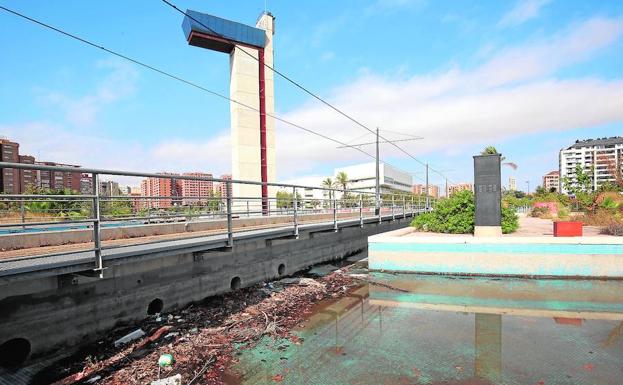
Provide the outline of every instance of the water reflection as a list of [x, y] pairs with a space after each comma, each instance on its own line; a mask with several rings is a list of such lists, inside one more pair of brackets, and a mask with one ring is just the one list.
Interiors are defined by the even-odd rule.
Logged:
[[276, 378], [283, 384], [598, 384], [619, 384], [622, 373], [623, 345], [620, 336], [623, 331], [623, 283], [614, 282], [459, 279], [410, 275], [378, 275], [373, 278], [401, 290], [393, 290], [385, 286], [369, 285], [354, 291], [347, 297], [318, 309], [295, 333], [304, 341], [300, 344], [266, 338], [257, 348], [243, 351], [238, 365], [234, 369], [240, 374], [240, 382], [246, 384], [274, 383]]

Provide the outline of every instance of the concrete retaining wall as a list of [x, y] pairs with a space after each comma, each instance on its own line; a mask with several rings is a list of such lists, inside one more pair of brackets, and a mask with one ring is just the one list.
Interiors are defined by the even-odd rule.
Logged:
[[0, 287], [2, 294], [0, 302], [0, 344], [12, 338], [25, 338], [32, 344], [31, 360], [43, 357], [58, 349], [69, 352], [84, 344], [93, 342], [102, 334], [114, 327], [133, 323], [146, 317], [148, 304], [155, 299], [163, 300], [164, 311], [170, 311], [214, 295], [228, 291], [234, 277], [239, 277], [243, 287], [277, 277], [280, 264], [285, 270], [284, 274], [290, 274], [320, 262], [341, 258], [367, 248], [367, 236], [406, 226], [409, 219], [381, 223], [366, 224], [363, 228], [357, 226], [343, 228], [336, 232], [301, 232], [299, 239], [256, 240], [236, 242], [230, 251], [183, 253], [173, 256], [132, 262], [131, 258], [117, 263], [106, 271], [106, 278], [100, 279], [76, 274], [34, 279], [30, 282], [14, 286], [8, 283]]

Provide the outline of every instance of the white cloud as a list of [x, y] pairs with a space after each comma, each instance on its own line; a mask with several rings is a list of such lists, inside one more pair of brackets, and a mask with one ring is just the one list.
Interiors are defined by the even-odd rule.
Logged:
[[[586, 59], [619, 39], [623, 33], [623, 19], [594, 18], [552, 38], [526, 45], [498, 51], [489, 61], [471, 71], [454, 68], [444, 72], [421, 76], [395, 77], [379, 76], [365, 70], [353, 83], [339, 87], [332, 93], [331, 102], [372, 128], [377, 125], [396, 131], [424, 136], [425, 140], [402, 145], [411, 152], [422, 156], [453, 146], [458, 148], [484, 142], [494, 142], [529, 133], [561, 131], [623, 121], [623, 79], [603, 80], [592, 77], [572, 80], [559, 80], [550, 76], [559, 69]], [[364, 161], [366, 157], [352, 150], [339, 150], [324, 139], [307, 135], [284, 125], [278, 125], [277, 143], [278, 173], [283, 177], [311, 171], [319, 165]], [[288, 113], [284, 118], [346, 142], [364, 131], [324, 106], [310, 102]], [[396, 150], [388, 147], [383, 152], [396, 154]], [[306, 135], [305, 146], [301, 146], [301, 135]]]
[[[623, 33], [623, 19], [594, 18], [547, 39], [516, 47], [488, 50], [490, 60], [470, 71], [456, 67], [442, 72], [411, 76], [401, 73], [381, 76], [369, 70], [361, 70], [354, 82], [337, 87], [329, 93], [331, 102], [369, 126], [424, 136], [425, 140], [402, 144], [408, 151], [424, 158], [430, 154], [453, 149], [457, 151], [482, 143], [493, 143], [529, 133], [552, 132], [584, 128], [623, 121], [623, 78], [606, 80], [590, 77], [562, 80], [551, 77], [561, 68], [590, 58], [619, 39]], [[23, 125], [0, 126], [0, 133], [21, 142], [25, 153], [42, 154], [44, 159], [95, 167], [148, 171], [204, 171], [219, 174], [230, 170], [230, 150], [229, 133], [225, 131], [201, 141], [168, 138], [153, 146], [118, 141], [107, 137], [71, 132], [65, 128], [43, 123], [28, 123]], [[294, 128], [278, 123], [276, 137], [278, 176], [280, 180], [352, 162], [367, 161], [367, 157], [351, 149], [335, 149], [337, 145]], [[316, 102], [309, 102], [281, 116], [301, 125], [346, 142], [365, 134], [362, 129]], [[128, 94], [132, 89], [110, 94], [104, 91], [116, 89], [101, 87], [92, 94], [104, 101], [113, 101]], [[120, 75], [107, 84], [133, 84]], [[398, 155], [395, 149], [385, 145], [381, 156]]]
[[542, 8], [551, 2], [551, 0], [518, 0], [513, 8], [502, 17], [498, 24], [500, 27], [515, 26], [522, 24], [527, 21], [538, 17]]

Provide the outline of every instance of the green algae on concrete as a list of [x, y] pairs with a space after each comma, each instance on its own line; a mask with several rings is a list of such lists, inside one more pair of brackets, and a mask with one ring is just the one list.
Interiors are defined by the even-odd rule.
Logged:
[[[375, 274], [369, 278], [410, 291], [405, 293], [373, 285], [363, 287], [347, 297], [321, 307], [305, 322], [292, 332], [297, 338], [275, 340], [265, 336], [254, 349], [240, 350], [239, 363], [231, 369], [238, 375], [231, 383], [250, 384], [514, 384], [619, 384], [623, 374], [623, 340], [619, 337], [623, 330], [623, 322], [615, 319], [592, 319], [604, 315], [621, 316], [623, 299], [623, 281], [605, 283], [580, 281], [551, 282], [527, 280], [458, 279], [431, 276]], [[466, 304], [465, 309], [476, 308], [486, 310], [490, 313], [420, 308], [411, 307], [425, 295], [428, 304]], [[509, 315], [498, 309], [536, 310], [536, 316]], [[578, 318], [553, 316], [540, 310], [567, 312]]]

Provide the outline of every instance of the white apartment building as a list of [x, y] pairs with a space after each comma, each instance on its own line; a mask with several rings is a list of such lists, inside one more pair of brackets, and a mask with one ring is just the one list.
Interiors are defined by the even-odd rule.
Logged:
[[[334, 169], [334, 181], [339, 172], [345, 172], [350, 182], [348, 186], [349, 190], [359, 190], [374, 193], [376, 184], [376, 167], [375, 162], [371, 162]], [[380, 192], [384, 193], [396, 190], [407, 192], [411, 192], [413, 183], [411, 174], [399, 170], [387, 164], [380, 162], [379, 167]]]
[[616, 181], [612, 169], [619, 173], [623, 173], [623, 137], [611, 137], [607, 138], [590, 139], [578, 141], [566, 149], [562, 149], [559, 154], [560, 190], [563, 193], [570, 193], [565, 190], [563, 181], [567, 176], [573, 183], [575, 180], [575, 169], [577, 164], [582, 165], [584, 171], [591, 174], [592, 184], [593, 191], [598, 189], [603, 183]]

